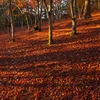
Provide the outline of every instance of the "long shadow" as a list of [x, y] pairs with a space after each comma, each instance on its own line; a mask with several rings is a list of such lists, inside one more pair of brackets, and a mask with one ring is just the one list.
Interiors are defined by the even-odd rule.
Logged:
[[[0, 81], [0, 86], [4, 86], [5, 88], [8, 87], [15, 87], [19, 88], [20, 87], [29, 88], [29, 87], [37, 89], [42, 90], [41, 95], [42, 95], [42, 97], [45, 92], [45, 96], [48, 92], [47, 90], [49, 86], [50, 87], [53, 89], [49, 90], [53, 92], [59, 93], [60, 90], [62, 94], [62, 90], [70, 92], [73, 92], [69, 94], [71, 95], [70, 96], [68, 95], [64, 97], [68, 99], [67, 100], [72, 100], [75, 96], [76, 98], [76, 95], [75, 90], [78, 94], [79, 97], [79, 95], [83, 96], [84, 94], [84, 93], [88, 96], [88, 93], [90, 94], [89, 96], [92, 97], [91, 94], [91, 92], [95, 91], [96, 89], [100, 89], [100, 84], [99, 86], [100, 80], [97, 80], [97, 77], [94, 77], [99, 75], [99, 71], [94, 71], [96, 70], [89, 72], [88, 70], [86, 71], [80, 71], [79, 69], [75, 70], [76, 69], [72, 69], [67, 71], [58, 70], [54, 70], [50, 71], [50, 69], [48, 74], [51, 74], [48, 76], [46, 76], [46, 73], [43, 76], [35, 77], [24, 77], [26, 76], [17, 77], [17, 79], [14, 78], [14, 74], [12, 77], [7, 76], [9, 77], [3, 76], [2, 78], [0, 75], [0, 79], [2, 79], [2, 81]], [[18, 81], [23, 81], [23, 79], [27, 80], [28, 81], [34, 79], [40, 79], [40, 78], [44, 80], [42, 83], [37, 83], [38, 81], [33, 82], [35, 83], [28, 82], [22, 83], [24, 82], [20, 83], [22, 82], [15, 82]], [[26, 93], [33, 92], [34, 94], [34, 91], [30, 91], [28, 90], [24, 92]], [[66, 80], [65, 79], [67, 78], [72, 80], [69, 82]], [[97, 98], [99, 94], [94, 94], [96, 97]], [[45, 73], [47, 68], [42, 69], [45, 70]], [[51, 80], [50, 77], [53, 77]], [[90, 100], [92, 99], [88, 99], [86, 100]], [[24, 93], [23, 91], [22, 96]], [[78, 96], [77, 98], [79, 99]], [[6, 81], [5, 79], [6, 77]], [[10, 79], [10, 83], [9, 81]], [[87, 94], [87, 90], [88, 92]], [[67, 99], [63, 99], [65, 100]], [[97, 100], [99, 100], [98, 98]], [[23, 71], [24, 73], [24, 70]], [[46, 80], [48, 81], [45, 81]]]
[[[38, 89], [42, 91], [41, 94], [41, 96], [45, 95], [43, 94], [47, 95], [48, 91], [47, 91], [48, 87], [51, 87], [53, 89], [49, 90], [49, 91], [59, 93], [60, 90], [61, 95], [63, 90], [67, 92], [67, 91], [71, 92], [70, 95], [64, 96], [66, 97], [62, 99], [65, 100], [71, 100], [76, 97], [75, 90], [77, 89], [78, 97], [80, 94], [82, 98], [84, 94], [84, 92], [87, 97], [87, 100], [91, 100], [92, 97], [91, 92], [96, 91], [96, 89], [99, 89], [100, 85], [100, 80], [98, 79], [99, 73], [100, 72], [95, 70], [89, 71], [88, 67], [87, 70], [83, 71], [85, 70], [76, 69], [75, 66], [68, 70], [63, 70], [62, 66], [59, 65], [58, 69], [55, 67], [57, 67], [59, 63], [63, 62], [67, 64], [69, 62], [70, 62], [69, 66], [76, 64], [84, 63], [88, 64], [92, 62], [95, 63], [100, 62], [100, 50], [99, 46], [97, 47], [86, 48], [71, 50], [69, 51], [67, 50], [63, 52], [59, 51], [60, 52], [55, 52], [45, 53], [40, 55], [28, 56], [24, 57], [8, 58], [0, 58], [0, 71], [3, 73], [16, 72], [16, 73], [12, 75], [10, 74], [5, 74], [1, 76], [0, 77], [0, 87], [5, 87], [3, 88], [10, 87], [17, 87], [17, 89], [21, 87], [25, 88]], [[46, 65], [39, 65], [35, 66], [34, 64], [40, 62], [45, 62], [45, 61], [49, 62], [54, 61], [54, 62], [58, 62], [57, 65], [54, 63]], [[19, 95], [23, 96], [25, 94], [29, 94], [29, 92], [36, 93], [33, 91], [28, 90]], [[95, 97], [97, 98], [99, 94], [98, 93], [94, 93]], [[29, 66], [22, 67], [25, 65], [26, 65], [29, 64]], [[11, 66], [15, 66], [16, 64], [16, 67], [10, 68]], [[39, 79], [43, 80], [42, 82], [40, 81], [39, 83]], [[17, 98], [20, 100], [20, 99], [17, 94]], [[79, 97], [76, 98], [80, 99]], [[18, 74], [19, 72], [20, 76]], [[26, 74], [29, 73], [29, 75]], [[25, 80], [25, 82], [22, 81]], [[89, 96], [90, 98], [90, 99], [88, 98]], [[85, 67], [87, 67], [86, 65]], [[88, 94], [87, 92], [88, 90]], [[44, 97], [40, 97], [42, 98]], [[41, 100], [40, 98], [39, 100]], [[97, 100], [99, 100], [98, 98]], [[65, 66], [66, 68], [66, 65]], [[22, 73], [24, 74], [21, 74]], [[68, 81], [69, 80], [71, 81]], [[25, 97], [26, 99], [26, 96]]]
[[[63, 36], [59, 38], [54, 40], [54, 44], [67, 43], [69, 43], [76, 42], [80, 40], [84, 43], [86, 39], [90, 39], [90, 38], [94, 39], [94, 37], [95, 37], [99, 38], [100, 34], [99, 36], [100, 31], [99, 33], [100, 28], [99, 30], [99, 28], [93, 28], [95, 29], [91, 29], [88, 34], [86, 33], [87, 34], [83, 33], [85, 34], [81, 33], [78, 33], [74, 36], [70, 37], [63, 35], [61, 35]], [[77, 42], [79, 43], [81, 42]], [[91, 42], [92, 42], [92, 41], [91, 40]], [[88, 42], [87, 41], [87, 43], [88, 43]]]
[[[33, 88], [37, 88], [38, 90], [42, 89], [41, 96], [41, 98], [38, 100], [44, 100], [48, 99], [49, 95], [47, 93], [48, 93], [48, 87], [49, 87], [53, 88], [50, 90], [54, 93], [58, 93], [58, 95], [56, 94], [60, 99], [58, 100], [73, 100], [74, 96], [75, 98], [77, 94], [80, 97], [77, 97], [78, 99], [79, 100], [83, 97], [86, 96], [88, 97], [82, 100], [92, 100], [92, 93], [96, 93], [95, 92], [97, 89], [100, 90], [100, 82], [99, 75], [100, 71], [96, 70], [97, 69], [90, 71], [87, 67], [86, 69], [88, 70], [81, 70], [74, 68], [78, 66], [75, 66], [68, 70], [61, 68], [62, 66], [59, 64], [64, 63], [65, 63], [65, 68], [67, 63], [69, 63], [68, 66], [71, 67], [71, 65], [81, 64], [85, 62], [86, 66], [84, 65], [85, 67], [92, 62], [93, 63], [100, 63], [100, 46], [94, 46], [96, 47], [87, 48], [83, 48], [79, 49], [79, 48], [71, 50], [60, 51], [56, 52], [56, 51], [41, 54], [37, 55], [26, 56], [16, 57], [18, 56], [13, 57], [9, 57], [9, 55], [6, 57], [0, 57], [0, 71], [5, 75], [0, 76], [0, 87], [5, 87], [3, 88], [10, 87], [18, 87], [16, 88], [22, 87], [26, 88], [30, 87]], [[61, 43], [62, 44], [66, 42], [67, 43], [71, 43], [80, 39], [83, 41], [79, 43], [81, 44], [83, 43], [87, 44], [92, 42], [93, 43], [98, 43], [99, 40], [91, 41], [85, 41], [86, 38], [93, 38], [98, 36], [99, 32], [99, 27], [98, 29], [92, 30], [90, 31], [92, 32], [83, 36], [82, 34], [71, 38], [64, 38], [64, 40], [60, 39], [57, 39], [57, 41], [55, 44]], [[47, 65], [44, 64], [35, 66], [36, 63], [49, 62], [53, 62], [51, 61], [56, 62], [58, 63], [47, 64]], [[70, 95], [64, 96], [66, 97], [62, 99], [62, 91], [69, 92], [71, 92]], [[30, 91], [27, 90], [22, 93], [21, 95], [22, 97], [24, 93], [25, 99], [23, 100], [26, 100], [26, 98], [25, 94], [29, 94]], [[95, 100], [99, 100], [99, 91], [98, 94], [94, 95]], [[31, 46], [27, 47], [25, 46], [20, 48], [17, 50], [26, 48], [30, 50]], [[31, 45], [34, 45], [38, 43], [39, 42], [47, 42], [45, 41], [36, 41]], [[47, 98], [46, 99], [42, 99], [42, 97], [44, 94], [46, 95], [47, 94]], [[10, 72], [16, 72], [14, 75], [6, 74]], [[41, 79], [40, 78], [44, 81], [39, 83], [37, 79]], [[20, 82], [24, 79], [30, 82]], [[35, 80], [35, 82], [31, 83], [34, 78]], [[20, 73], [21, 76], [18, 76], [17, 73]], [[21, 75], [21, 71], [24, 74], [26, 75]], [[59, 46], [59, 48], [62, 48], [64, 46]], [[51, 49], [55, 49], [58, 47], [54, 47]], [[27, 75], [27, 73], [31, 73], [31, 75]], [[68, 82], [69, 81], [65, 79], [69, 79], [70, 80], [69, 84]], [[34, 92], [34, 91], [31, 91], [33, 96]], [[22, 98], [16, 98], [19, 100]], [[58, 69], [55, 67], [59, 66]], [[89, 91], [89, 94], [86, 92]], [[30, 44], [32, 41], [29, 42], [29, 43]], [[5, 53], [6, 55], [9, 53]], [[75, 94], [75, 90], [77, 92]], [[14, 54], [18, 54], [18, 51], [17, 53]], [[98, 67], [100, 66], [99, 64]], [[13, 66], [12, 68], [10, 67]]]
[[[82, 55], [81, 53], [82, 51], [85, 55], [87, 51], [88, 53], [89, 51], [89, 55], [91, 55], [91, 51], [95, 50], [96, 51], [92, 53], [94, 54], [92, 54], [95, 59], [95, 56], [96, 58], [95, 53], [98, 52], [98, 54], [97, 59], [99, 56], [99, 51], [100, 53], [99, 47], [94, 47], [89, 49], [85, 49], [77, 50], [79, 49], [68, 51], [67, 50], [64, 52], [59, 52], [59, 51], [57, 52], [39, 55], [28, 56], [22, 57], [15, 57], [13, 58], [8, 56], [13, 54], [11, 53], [5, 53], [1, 54], [0, 63], [1, 66], [7, 66], [7, 65], [11, 66], [16, 64], [17, 65], [23, 65], [31, 63], [34, 64], [35, 62], [46, 61], [52, 61], [52, 60], [60, 62], [58, 61], [63, 60], [71, 61], [71, 59], [73, 59], [77, 57], [78, 56], [73, 54], [75, 53], [79, 53], [80, 57]], [[96, 37], [99, 38], [98, 35], [99, 37], [98, 33], [99, 35], [99, 28], [98, 28], [91, 30], [91, 32], [87, 34], [84, 35], [84, 34], [77, 35], [70, 38], [68, 37], [64, 37], [62, 36], [61, 38], [54, 41], [54, 44], [59, 44], [66, 43], [66, 47], [69, 43], [71, 44], [73, 42], [77, 42], [79, 39], [83, 42], [79, 42], [79, 44], [90, 43], [92, 44], [93, 43], [98, 43], [99, 40], [93, 40], [95, 41], [89, 40], [91, 41], [85, 41], [85, 39], [92, 38]], [[37, 43], [39, 46], [39, 42], [41, 45], [41, 41], [43, 45], [44, 44], [46, 43], [46, 40], [38, 40], [36, 41], [28, 40], [26, 42], [27, 44], [28, 45], [24, 44], [26, 46], [15, 48], [10, 48], [13, 50], [18, 51], [22, 49], [25, 50], [23, 49], [28, 49], [30, 51], [32, 47], [36, 45], [37, 47]], [[16, 55], [19, 53], [17, 52], [13, 52], [14, 55]], [[7, 55], [7, 57], [2, 57], [2, 55]], [[56, 45], [55, 47], [52, 47], [52, 49], [56, 49]], [[59, 46], [59, 48], [61, 48], [64, 46]], [[77, 43], [74, 44], [77, 45]], [[72, 57], [69, 56], [72, 55]], [[2, 48], [1, 51], [2, 53]], [[9, 47], [8, 49], [10, 49]], [[34, 50], [33, 48], [32, 50]], [[96, 50], [97, 48], [97, 51]]]
[[[45, 79], [43, 80], [48, 79], [53, 76], [53, 80], [52, 78], [51, 82], [52, 80], [54, 84], [55, 82], [53, 81], [57, 78], [61, 79], [68, 78], [66, 77], [72, 78], [72, 82], [73, 81], [79, 80], [83, 82], [79, 83], [81, 82], [77, 81], [77, 83], [73, 83], [65, 85], [66, 86], [68, 86], [74, 84], [72, 85], [77, 86], [88, 85], [86, 86], [94, 85], [95, 87], [95, 88], [99, 86], [99, 84], [100, 80], [97, 80], [97, 78], [100, 72], [97, 70], [88, 71], [91, 69], [85, 68], [85, 70], [81, 70], [76, 68], [71, 67], [73, 68], [66, 70], [64, 70], [59, 67], [58, 68], [60, 69], [56, 69], [57, 65], [55, 64], [50, 64], [50, 65], [48, 64], [47, 66], [43, 65], [42, 67], [41, 65], [34, 67], [35, 66], [31, 66], [28, 68], [18, 68], [20, 70], [17, 70], [17, 68], [12, 68], [14, 69], [8, 70], [8, 68], [2, 69], [0, 69], [0, 71], [14, 72], [16, 71], [17, 73], [24, 72], [24, 73], [29, 72], [27, 73], [32, 72], [33, 74], [34, 75], [24, 76], [26, 75], [18, 76], [20, 75], [16, 76], [17, 75], [16, 73], [13, 75], [9, 75], [5, 74], [4, 76], [0, 76], [0, 79], [2, 79], [2, 80], [6, 78], [8, 80], [19, 80], [28, 79], [26, 80], [31, 79], [29, 80], [34, 79], [42, 78]], [[6, 81], [2, 81], [0, 80], [0, 85], [7, 85], [5, 84], [10, 85], [19, 86], [23, 85], [21, 86], [38, 86], [42, 87], [42, 84], [32, 84], [30, 83], [18, 84], [11, 82], [10, 83]], [[40, 72], [41, 73], [42, 71], [42, 75], [38, 75], [40, 74], [36, 72]], [[55, 84], [56, 87], [60, 85], [61, 84]], [[46, 82], [46, 86], [49, 85], [48, 82]], [[85, 76], [82, 80], [81, 79], [82, 76]], [[67, 66], [64, 67], [67, 68]], [[45, 84], [45, 82], [42, 83]], [[87, 78], [90, 77], [89, 79]], [[96, 82], [98, 83], [95, 83]]]
[[[82, 26], [88, 26], [94, 24], [92, 25], [97, 24], [95, 25], [99, 24], [98, 25], [100, 24], [100, 20], [96, 19], [98, 20], [94, 20], [90, 19], [90, 21], [82, 20], [81, 19], [82, 23], [78, 23], [77, 26], [77, 27]], [[79, 19], [79, 21], [80, 21], [80, 20]]]
[[[18, 41], [19, 45], [12, 47], [8, 47], [5, 49], [6, 53], [5, 51], [4, 53], [4, 48], [0, 48], [0, 54], [1, 56], [5, 56], [5, 55], [9, 57], [11, 55], [17, 55], [23, 53], [25, 53], [27, 49], [28, 53], [29, 52], [33, 51], [35, 47], [36, 48], [39, 50], [42, 46], [42, 44], [46, 44], [47, 42], [47, 40], [24, 40], [23, 43], [20, 41]], [[17, 44], [16, 42], [15, 45]], [[38, 45], [38, 46], [37, 47], [37, 45]], [[43, 49], [43, 48], [42, 47], [42, 49]]]
[[44, 61], [48, 62], [52, 61], [61, 62], [66, 61], [66, 63], [69, 62], [71, 62], [71, 64], [86, 62], [87, 63], [100, 61], [100, 54], [99, 56], [100, 52], [100, 48], [98, 45], [98, 47], [86, 48], [79, 49], [73, 50], [68, 51], [68, 50], [61, 52], [62, 51], [54, 52], [47, 53], [36, 55], [30, 56], [20, 57], [10, 58], [4, 57], [0, 58], [0, 66], [5, 66], [3, 67], [10, 66], [16, 66], [14, 65], [19, 66], [23, 66], [29, 64], [34, 64], [40, 62], [46, 62]]

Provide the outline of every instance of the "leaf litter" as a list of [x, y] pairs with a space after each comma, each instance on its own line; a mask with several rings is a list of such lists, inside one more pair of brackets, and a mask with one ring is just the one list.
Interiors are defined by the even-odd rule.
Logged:
[[0, 34], [0, 99], [3, 100], [99, 100], [100, 98], [100, 15], [98, 11], [95, 11], [90, 19], [85, 20], [81, 19], [78, 19], [77, 26], [77, 35], [70, 37], [69, 33], [71, 32], [71, 20], [69, 19], [62, 19], [61, 21], [53, 23], [53, 44], [50, 46], [47, 45], [48, 33], [47, 23], [42, 23], [44, 24], [42, 27], [43, 31], [29, 34], [26, 29], [24, 30], [20, 30], [16, 32], [15, 33], [16, 42], [14, 43], [11, 42], [10, 38], [8, 38], [8, 34]]

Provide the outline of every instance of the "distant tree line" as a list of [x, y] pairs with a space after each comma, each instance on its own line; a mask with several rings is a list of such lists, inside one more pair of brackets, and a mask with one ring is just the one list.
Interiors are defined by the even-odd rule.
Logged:
[[[66, 18], [70, 16], [72, 19], [72, 29], [71, 36], [77, 33], [76, 27], [77, 19], [78, 18], [83, 18], [85, 19], [91, 17], [91, 14], [92, 10], [99, 9], [100, 9], [99, 3], [100, 5], [100, 0], [1, 0], [0, 3], [0, 29], [5, 30], [6, 33], [6, 30], [9, 30], [12, 41], [16, 41], [15, 40], [14, 32], [16, 31], [16, 27], [21, 27], [22, 30], [25, 27], [23, 26], [27, 26], [27, 28], [29, 32], [34, 31], [36, 30], [41, 31], [42, 20], [47, 20], [48, 18], [48, 43], [49, 45], [52, 44], [52, 23], [56, 20], [61, 20], [63, 16], [66, 16]], [[32, 27], [33, 27], [31, 31], [30, 28]], [[95, 9], [92, 8], [95, 7]]]

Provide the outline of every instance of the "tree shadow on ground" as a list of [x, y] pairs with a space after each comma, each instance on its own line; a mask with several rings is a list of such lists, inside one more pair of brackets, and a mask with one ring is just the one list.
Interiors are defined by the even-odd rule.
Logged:
[[[68, 43], [72, 44], [70, 43], [75, 42], [76, 42], [80, 40], [82, 40], [83, 44], [84, 43], [86, 39], [90, 39], [90, 38], [93, 39], [94, 39], [94, 37], [100, 38], [98, 36], [99, 32], [99, 28], [95, 28], [93, 29], [92, 29], [88, 32], [90, 33], [85, 34], [87, 33], [82, 34], [84, 33], [78, 33], [75, 35], [71, 37], [63, 35], [58, 38], [54, 40], [54, 44]], [[92, 41], [91, 39], [91, 44], [92, 42], [96, 42], [94, 41]], [[88, 41], [87, 42], [88, 44]], [[80, 45], [80, 42], [79, 43]]]
[[[85, 20], [81, 20], [82, 22], [83, 23], [79, 23], [78, 22], [77, 27], [81, 27], [94, 25], [99, 25], [100, 21], [100, 20], [96, 19], [93, 19], [91, 17], [89, 21], [89, 18], [87, 22], [86, 18]], [[79, 19], [78, 21], [80, 21]]]
[[[50, 96], [49, 94], [52, 92], [56, 92], [58, 94], [52, 94], [52, 97], [56, 95], [57, 96], [61, 99], [66, 100], [72, 100], [77, 97], [77, 99], [84, 98], [82, 99], [86, 99], [84, 97], [85, 94], [87, 97], [87, 99], [85, 100], [91, 100], [93, 94], [95, 97], [93, 98], [97, 98], [97, 100], [100, 100], [98, 99], [99, 94], [99, 84], [100, 80], [97, 80], [97, 76], [99, 75], [99, 71], [95, 71], [95, 70], [90, 72], [89, 70], [83, 71], [78, 70], [80, 69], [71, 69], [66, 71], [66, 70], [51, 69], [47, 70], [47, 67], [49, 66], [40, 67], [42, 66], [36, 66], [38, 67], [40, 72], [42, 67], [42, 77], [40, 74], [38, 77], [30, 76], [20, 76], [14, 77], [17, 75], [7, 76], [0, 76], [0, 86], [9, 87], [17, 87], [17, 89], [24, 86], [23, 93], [20, 92], [17, 96], [16, 98], [21, 98], [18, 95], [22, 96], [25, 95], [24, 97], [26, 98], [26, 94], [30, 96], [31, 95], [30, 92], [33, 92], [33, 96], [34, 99], [36, 97], [34, 95], [36, 91], [30, 90], [28, 88], [30, 87], [32, 89], [36, 89], [40, 91], [42, 97], [38, 96], [41, 98], [38, 100], [43, 100], [44, 98], [43, 94], [48, 95], [48, 99]], [[27, 71], [25, 70], [20, 70], [24, 73]], [[64, 95], [66, 96], [62, 97], [62, 93], [66, 93]], [[27, 82], [20, 82], [24, 80], [27, 80]], [[25, 88], [27, 88], [28, 89], [26, 91]], [[48, 91], [49, 87], [51, 89]], [[41, 80], [42, 80], [44, 81], [41, 82]], [[37, 68], [33, 69], [36, 70], [36, 69]], [[34, 71], [33, 74], [35, 74]], [[32, 80], [34, 79], [35, 81]], [[31, 69], [30, 71], [32, 71]], [[27, 70], [28, 72], [28, 69]], [[49, 74], [46, 74], [47, 73]], [[40, 83], [39, 81], [40, 80]]]
[[74, 50], [71, 50], [67, 51], [69, 50], [63, 51], [53, 52], [36, 55], [29, 56], [19, 57], [14, 57], [16, 58], [10, 57], [11, 58], [4, 57], [0, 58], [0, 66], [4, 66], [5, 69], [7, 65], [8, 66], [16, 66], [14, 65], [19, 66], [23, 66], [28, 64], [32, 64], [44, 62], [51, 62], [53, 61], [58, 62], [62, 62], [60, 61], [65, 62], [65, 61], [67, 62], [71, 62], [71, 64], [80, 63], [85, 62], [89, 64], [89, 63], [94, 62], [99, 62], [100, 60], [100, 55], [99, 57], [100, 51], [99, 45], [98, 47], [84, 48], [78, 49], [78, 48]]

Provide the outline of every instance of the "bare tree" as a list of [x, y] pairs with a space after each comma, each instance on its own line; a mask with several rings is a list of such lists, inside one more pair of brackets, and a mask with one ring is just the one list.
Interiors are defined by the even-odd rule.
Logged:
[[40, 0], [37, 0], [38, 8], [38, 29], [40, 33], [41, 29], [41, 16], [43, 3], [43, 0], [39, 1]]
[[84, 10], [83, 17], [83, 18], [87, 18], [91, 17], [90, 6], [90, 0], [85, 0]]
[[71, 36], [75, 34], [76, 34], [76, 0], [70, 0], [70, 7], [71, 11], [72, 23], [72, 31]]
[[15, 41], [14, 34], [14, 27], [13, 20], [12, 7], [12, 0], [9, 0], [9, 16], [11, 28], [11, 36], [13, 43]]
[[46, 12], [48, 17], [49, 29], [49, 34], [48, 45], [52, 44], [52, 4], [53, 0], [49, 0], [49, 6], [47, 6], [47, 4], [46, 0], [44, 0], [45, 8], [46, 8]]

